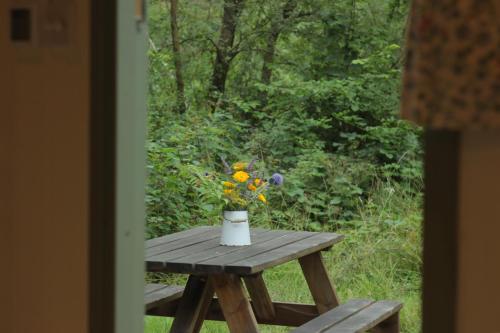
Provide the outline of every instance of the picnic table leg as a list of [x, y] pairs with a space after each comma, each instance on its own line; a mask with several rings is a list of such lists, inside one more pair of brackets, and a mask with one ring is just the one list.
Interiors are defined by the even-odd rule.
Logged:
[[400, 331], [399, 312], [398, 312], [393, 315], [372, 329], [372, 333], [400, 333]]
[[304, 275], [319, 313], [323, 313], [339, 305], [339, 301], [335, 289], [330, 280], [320, 252], [316, 252], [298, 259]]
[[232, 274], [218, 274], [210, 276], [223, 313], [231, 333], [258, 333], [258, 327], [257, 322], [249, 301], [245, 295], [242, 282], [239, 276]]
[[206, 276], [200, 276], [190, 275], [185, 289], [176, 312], [175, 317], [170, 332], [173, 333], [198, 333], [200, 330], [204, 320], [214, 293], [213, 287]]
[[262, 272], [256, 274], [245, 276], [243, 278], [248, 291], [253, 303], [253, 308], [258, 319], [271, 320], [276, 316], [274, 305], [269, 294], [262, 276]]

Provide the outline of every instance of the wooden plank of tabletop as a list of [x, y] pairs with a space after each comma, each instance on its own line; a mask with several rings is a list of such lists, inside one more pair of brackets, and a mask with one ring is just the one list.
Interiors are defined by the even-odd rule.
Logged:
[[220, 245], [204, 252], [197, 253], [180, 258], [168, 260], [165, 255], [154, 256], [147, 258], [147, 270], [154, 271], [160, 270], [168, 272], [185, 273], [197, 273], [195, 265], [199, 262], [222, 256], [223, 255], [235, 252], [247, 251], [248, 249], [257, 245], [258, 244], [269, 241], [283, 235], [290, 233], [290, 231], [279, 230], [273, 231], [270, 230], [261, 234], [260, 234], [252, 240], [252, 245], [246, 246], [222, 246]]
[[146, 249], [146, 257], [148, 257], [165, 253], [187, 247], [188, 246], [204, 242], [208, 240], [220, 237], [220, 228], [211, 228], [199, 233], [193, 234], [187, 237], [182, 238], [168, 242], [169, 243], [160, 244], [151, 248]]
[[[204, 272], [222, 271], [226, 271], [226, 267], [233, 267], [235, 262], [240, 262], [250, 258], [268, 253], [287, 245], [296, 243], [298, 241], [304, 240], [315, 235], [317, 233], [305, 231], [289, 231], [278, 237], [274, 238], [269, 241], [253, 245], [247, 249], [243, 249], [225, 255], [201, 262], [196, 264], [196, 270]], [[241, 272], [232, 271], [232, 273], [238, 274]]]
[[[190, 256], [200, 254], [205, 254], [211, 251], [216, 248], [221, 247], [220, 242], [220, 233], [213, 238], [201, 243], [198, 243], [162, 254], [162, 257], [165, 262]], [[269, 230], [264, 229], [260, 228], [256, 228], [250, 230], [251, 239], [255, 239], [264, 233], [269, 232]]]
[[213, 251], [207, 251], [206, 255], [182, 258], [168, 262], [167, 267], [167, 271], [172, 272], [194, 272], [207, 274], [224, 272], [224, 266], [240, 258], [255, 255], [297, 240], [315, 234], [311, 232], [297, 232], [285, 230], [278, 230], [270, 233], [266, 233], [260, 238], [251, 244], [253, 245], [236, 247], [221, 246], [221, 248]]
[[267, 268], [275, 266], [321, 250], [331, 246], [345, 238], [341, 235], [330, 233], [314, 233], [312, 236], [295, 241], [290, 243], [253, 256], [248, 257], [225, 265], [224, 272], [245, 275], [256, 273], [261, 271]]
[[195, 234], [201, 233], [213, 228], [215, 228], [211, 226], [201, 226], [195, 228], [159, 237], [148, 240], [145, 243], [145, 248], [147, 249], [153, 247], [173, 241], [185, 238]]

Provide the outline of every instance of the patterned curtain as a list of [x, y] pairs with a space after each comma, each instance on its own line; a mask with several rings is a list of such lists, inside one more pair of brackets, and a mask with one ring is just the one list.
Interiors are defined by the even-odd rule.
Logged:
[[405, 71], [402, 99], [402, 111], [403, 117], [426, 127], [449, 129], [482, 128], [500, 128], [500, 0], [414, 0], [407, 38]]

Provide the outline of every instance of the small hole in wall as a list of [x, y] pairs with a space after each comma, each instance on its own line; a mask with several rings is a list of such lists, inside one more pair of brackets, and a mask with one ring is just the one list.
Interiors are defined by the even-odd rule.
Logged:
[[11, 40], [15, 42], [30, 42], [32, 35], [32, 16], [31, 10], [26, 8], [17, 8], [11, 10], [10, 14], [11, 26]]

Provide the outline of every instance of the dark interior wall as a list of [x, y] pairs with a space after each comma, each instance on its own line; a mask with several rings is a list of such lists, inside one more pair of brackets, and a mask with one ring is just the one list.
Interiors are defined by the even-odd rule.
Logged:
[[[90, 2], [82, 0], [52, 1], [53, 6], [48, 6], [46, 1], [6, 0], [0, 2], [0, 166], [0, 262], [2, 266], [0, 277], [0, 332], [87, 332], [88, 318], [88, 234], [89, 212], [89, 129], [90, 94], [89, 90]], [[10, 36], [12, 9], [28, 9], [31, 16], [30, 41], [12, 41]]]

